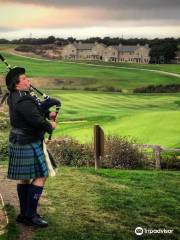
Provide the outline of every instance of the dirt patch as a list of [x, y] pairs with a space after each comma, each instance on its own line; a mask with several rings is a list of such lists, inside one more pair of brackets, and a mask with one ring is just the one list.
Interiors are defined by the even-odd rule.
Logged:
[[[5, 166], [0, 166], [0, 183], [1, 181], [0, 188], [0, 193], [2, 194], [5, 205], [8, 204], [12, 205], [15, 207], [17, 214], [19, 211], [18, 198], [16, 190], [17, 181], [7, 179], [6, 174], [7, 176], [7, 167]], [[19, 240], [25, 240], [23, 239], [30, 240], [34, 230], [33, 229], [33, 228], [28, 226], [22, 225], [20, 225], [20, 230], [21, 232]], [[0, 217], [1, 219], [1, 215], [0, 213]]]
[[6, 231], [6, 227], [8, 223], [8, 221], [5, 209], [4, 208], [4, 204], [3, 199], [1, 193], [0, 194], [0, 235], [5, 233]]

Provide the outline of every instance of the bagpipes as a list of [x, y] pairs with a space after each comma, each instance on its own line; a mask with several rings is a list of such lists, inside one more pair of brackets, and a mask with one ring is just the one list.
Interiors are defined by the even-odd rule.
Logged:
[[[48, 110], [52, 107], [55, 106], [56, 110], [55, 112], [56, 114], [55, 116], [51, 118], [53, 121], [57, 121], [56, 120], [61, 108], [61, 102], [58, 100], [49, 96], [42, 92], [32, 85], [30, 85], [30, 87], [29, 91], [31, 96], [34, 97], [40, 108], [42, 112], [43, 113], [45, 114], [50, 111]], [[8, 64], [5, 58], [0, 54], [0, 59], [6, 66], [8, 70], [15, 68]], [[6, 93], [2, 99], [1, 101], [1, 105], [3, 103], [9, 94], [10, 93]], [[42, 96], [44, 100], [42, 101], [34, 91], [35, 91]], [[50, 134], [48, 138], [48, 140], [51, 140], [52, 136], [52, 134]]]

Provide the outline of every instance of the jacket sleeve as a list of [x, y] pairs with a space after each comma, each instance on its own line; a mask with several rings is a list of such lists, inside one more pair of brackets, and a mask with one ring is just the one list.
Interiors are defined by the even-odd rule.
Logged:
[[28, 124], [29, 125], [34, 128], [40, 130], [42, 130], [50, 134], [52, 133], [52, 127], [49, 121], [47, 121], [40, 111], [38, 107], [34, 102], [33, 100], [29, 99], [25, 99], [25, 100], [18, 102], [16, 106], [16, 109], [21, 116]]

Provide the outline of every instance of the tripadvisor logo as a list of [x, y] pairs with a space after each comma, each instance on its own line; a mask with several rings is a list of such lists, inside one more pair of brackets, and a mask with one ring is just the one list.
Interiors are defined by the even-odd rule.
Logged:
[[171, 229], [148, 229], [140, 227], [137, 227], [135, 230], [135, 234], [139, 236], [145, 234], [172, 234], [173, 232], [173, 230]]
[[138, 235], [142, 235], [143, 233], [143, 228], [139, 227], [138, 226], [135, 230], [135, 234]]

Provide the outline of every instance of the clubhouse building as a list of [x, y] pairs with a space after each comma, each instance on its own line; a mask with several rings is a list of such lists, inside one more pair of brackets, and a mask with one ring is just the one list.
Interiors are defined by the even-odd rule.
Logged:
[[126, 46], [121, 44], [117, 45], [107, 46], [101, 43], [91, 43], [73, 42], [75, 43], [70, 43], [62, 47], [61, 52], [61, 58], [63, 59], [80, 60], [97, 60], [107, 62], [116, 62], [135, 63], [148, 64], [150, 60], [149, 51], [150, 53], [150, 48], [149, 48], [148, 44], [142, 46], [138, 44], [134, 46]]

